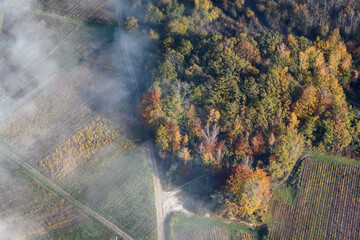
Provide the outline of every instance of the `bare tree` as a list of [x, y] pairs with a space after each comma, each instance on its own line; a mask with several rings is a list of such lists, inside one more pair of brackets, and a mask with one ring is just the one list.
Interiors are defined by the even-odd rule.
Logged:
[[243, 160], [243, 164], [250, 168], [251, 170], [253, 162], [254, 161], [253, 157], [249, 156], [245, 156]]

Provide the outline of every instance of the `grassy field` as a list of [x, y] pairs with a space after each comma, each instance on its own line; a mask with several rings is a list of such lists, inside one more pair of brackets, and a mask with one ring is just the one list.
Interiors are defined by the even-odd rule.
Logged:
[[360, 168], [356, 162], [349, 160], [321, 155], [313, 155], [315, 156], [304, 160], [299, 184], [299, 188], [292, 202], [277, 199], [278, 195], [274, 195], [270, 206], [272, 217], [270, 227], [270, 239], [359, 239], [360, 229], [359, 223], [360, 219], [360, 189], [359, 185], [360, 177]]
[[169, 229], [167, 234], [169, 239], [184, 240], [190, 240], [194, 239], [201, 240], [254, 240], [259, 238], [256, 232], [253, 232], [247, 228], [239, 225], [233, 224], [228, 224], [216, 219], [196, 216], [188, 217], [182, 214], [178, 213], [171, 216], [168, 222], [168, 229]]
[[115, 145], [119, 139], [116, 139], [114, 145], [108, 146], [92, 156], [91, 160], [81, 165], [73, 171], [61, 181], [69, 192], [76, 196], [84, 202], [88, 202], [98, 210], [110, 219], [136, 239], [156, 239], [156, 214], [153, 202], [154, 198], [153, 186], [151, 181], [151, 172], [148, 168], [148, 161], [145, 149], [137, 147], [130, 143], [123, 144], [121, 148], [114, 149]]
[[[17, 84], [9, 95], [11, 112], [0, 126], [0, 137], [29, 163], [49, 176], [72, 195], [105, 217], [135, 239], [156, 239], [156, 212], [154, 202], [153, 184], [147, 149], [142, 144], [142, 131], [128, 133], [131, 126], [139, 125], [132, 115], [127, 98], [127, 79], [119, 59], [113, 64], [105, 54], [99, 53], [102, 47], [113, 40], [114, 16], [107, 8], [113, 1], [67, 1], [69, 6], [64, 6], [55, 0], [39, 1], [41, 8], [22, 9], [22, 0], [6, 1], [2, 33], [1, 57], [8, 66], [20, 61], [23, 53], [14, 52], [13, 37], [8, 34], [14, 22], [32, 22], [46, 29], [47, 36], [53, 44], [44, 47], [46, 53], [21, 69], [15, 77]], [[1, 204], [9, 207], [5, 209], [10, 220], [14, 211], [22, 215], [30, 212], [29, 219], [34, 219], [44, 233], [34, 235], [37, 240], [40, 236], [46, 239], [110, 239], [115, 236], [108, 229], [74, 209], [52, 193], [51, 198], [46, 196], [48, 190], [44, 187], [31, 192], [22, 191], [20, 186], [13, 190], [13, 198], [2, 199]], [[22, 179], [23, 174], [17, 173], [14, 177], [15, 185], [26, 185], [32, 182], [31, 178]], [[41, 198], [33, 200], [38, 204], [25, 204], [19, 209], [12, 201], [31, 201], [33, 192]], [[38, 82], [36, 75], [44, 76], [43, 69], [51, 69], [45, 74], [46, 83]], [[18, 8], [23, 11], [19, 20], [15, 17]], [[116, 105], [116, 112], [111, 112], [113, 105]], [[104, 102], [111, 96], [112, 103]], [[54, 216], [49, 221], [49, 210]], [[56, 63], [56, 67], [50, 68], [50, 63]], [[25, 97], [19, 97], [20, 90]], [[35, 84], [29, 84], [33, 79]]]
[[319, 161], [321, 161], [327, 163], [338, 164], [346, 166], [356, 167], [360, 167], [360, 162], [355, 160], [343, 157], [332, 156], [320, 153], [316, 153], [312, 152], [310, 154], [312, 159]]
[[108, 229], [100, 224], [91, 219], [89, 219], [86, 221], [70, 227], [66, 229], [61, 229], [55, 230], [43, 237], [44, 240], [62, 240], [66, 239], [79, 240], [94, 240], [105, 239], [103, 240], [112, 239], [116, 239], [120, 240], [121, 238], [116, 236], [113, 234], [109, 233]]

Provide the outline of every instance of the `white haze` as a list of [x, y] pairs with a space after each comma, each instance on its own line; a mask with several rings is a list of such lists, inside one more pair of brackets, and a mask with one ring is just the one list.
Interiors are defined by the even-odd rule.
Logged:
[[[62, 47], [62, 41], [53, 37], [59, 32], [30, 14], [30, 8], [34, 7], [34, 1], [21, 1], [21, 7], [8, 7], [5, 12], [6, 19], [20, 19], [13, 22], [6, 35], [11, 37], [11, 44], [6, 47], [6, 56], [1, 50], [0, 59], [0, 124], [12, 118], [20, 108], [23, 114], [29, 117], [36, 114], [38, 106], [33, 99], [45, 89], [61, 80], [59, 75], [68, 73], [61, 73], [60, 64], [55, 53]], [[107, 89], [112, 89], [109, 93], [98, 98], [96, 111], [106, 112], [120, 104], [129, 96], [129, 87], [133, 87], [131, 83], [127, 77], [112, 76], [107, 72], [94, 68], [90, 65], [84, 64], [94, 75], [99, 77], [94, 90], [90, 95], [95, 95]], [[129, 52], [131, 61], [135, 67], [134, 72], [139, 73], [143, 71], [142, 67], [136, 64], [148, 45], [144, 37], [125, 35], [119, 36], [118, 32], [114, 32], [115, 41], [97, 53], [98, 57], [110, 62], [114, 66], [122, 65], [122, 70], [127, 71], [121, 54], [120, 41], [124, 44]], [[35, 226], [42, 234], [46, 232], [31, 219], [18, 220], [21, 213], [14, 213], [8, 217], [0, 219], [0, 239], [26, 239], [22, 234], [28, 230], [30, 226]], [[39, 151], [43, 151], [40, 143], [48, 137], [45, 131], [39, 130], [37, 135], [28, 138], [22, 145], [25, 152], [33, 146], [40, 145]], [[0, 185], [6, 185], [11, 176], [0, 167]], [[101, 186], [105, 189], [114, 189], [113, 182], [109, 181]], [[87, 194], [96, 194], [96, 188], [89, 187]], [[67, 46], [67, 52], [75, 51], [75, 46]], [[71, 124], [64, 123], [63, 129], [72, 128]], [[108, 171], [117, 171], [115, 167], [107, 170]], [[27, 15], [26, 21], [21, 20]], [[81, 78], [81, 72], [77, 77]], [[69, 34], [62, 36], [66, 38]], [[98, 196], [100, 200], [103, 196]], [[8, 39], [0, 39], [8, 41]], [[129, 112], [127, 114], [135, 114]]]
[[[38, 89], [54, 81], [53, 76], [58, 70], [57, 61], [52, 58], [50, 53], [57, 46], [49, 36], [54, 35], [54, 30], [47, 28], [46, 25], [39, 22], [33, 17], [29, 17], [26, 21], [18, 21], [12, 24], [7, 35], [11, 36], [11, 45], [7, 52], [6, 59], [2, 58], [0, 64], [0, 73], [1, 79], [0, 94], [0, 120], [4, 120], [10, 117], [14, 109], [26, 103], [31, 96], [32, 91], [29, 91], [34, 88]], [[30, 6], [24, 2], [21, 8], [10, 8], [6, 13], [8, 18], [15, 19], [20, 19], [26, 13]], [[36, 106], [29, 105], [29, 112], [36, 110]], [[14, 97], [17, 93], [22, 94], [18, 97]], [[20, 100], [20, 103], [15, 102]]]

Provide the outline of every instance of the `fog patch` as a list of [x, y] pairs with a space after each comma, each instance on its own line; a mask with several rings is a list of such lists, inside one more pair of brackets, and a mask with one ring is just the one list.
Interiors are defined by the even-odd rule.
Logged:
[[22, 217], [20, 216], [12, 215], [14, 216], [9, 217], [4, 220], [5, 219], [0, 219], [0, 238], [3, 239], [13, 239], [20, 240], [35, 239], [33, 235], [30, 234], [35, 230], [37, 231], [36, 236], [38, 237], [46, 234], [46, 231], [42, 228], [38, 222], [27, 220], [19, 219]]

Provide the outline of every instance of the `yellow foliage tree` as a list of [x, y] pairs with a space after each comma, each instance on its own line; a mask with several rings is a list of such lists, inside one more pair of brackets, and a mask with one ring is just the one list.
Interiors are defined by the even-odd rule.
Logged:
[[250, 217], [256, 214], [261, 216], [266, 213], [268, 202], [270, 195], [270, 179], [267, 175], [266, 172], [259, 168], [255, 169], [255, 171], [251, 170], [248, 166], [242, 164], [235, 168], [234, 172], [230, 177], [227, 182], [226, 190], [230, 196], [225, 200], [226, 205], [224, 213], [230, 216], [237, 217]]
[[212, 8], [213, 6], [212, 2], [209, 0], [194, 0], [195, 7], [198, 9], [205, 10], [207, 11], [208, 10]]

